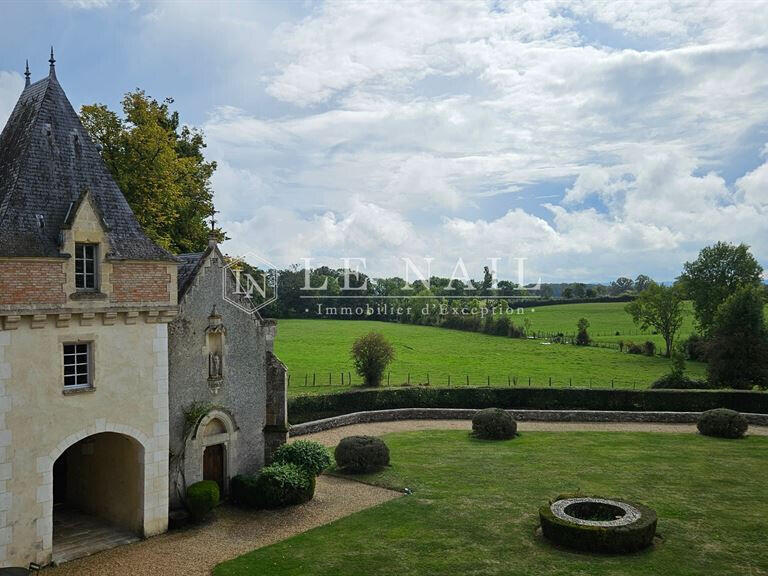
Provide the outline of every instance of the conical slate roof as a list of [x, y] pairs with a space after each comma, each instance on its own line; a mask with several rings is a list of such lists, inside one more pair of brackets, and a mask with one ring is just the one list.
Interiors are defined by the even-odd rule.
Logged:
[[0, 257], [61, 257], [60, 233], [87, 191], [101, 217], [112, 248], [106, 256], [111, 259], [176, 261], [172, 255], [151, 241], [143, 232], [126, 200], [105, 165], [95, 145], [85, 130], [57, 80], [52, 61], [50, 76], [25, 87], [0, 137]]

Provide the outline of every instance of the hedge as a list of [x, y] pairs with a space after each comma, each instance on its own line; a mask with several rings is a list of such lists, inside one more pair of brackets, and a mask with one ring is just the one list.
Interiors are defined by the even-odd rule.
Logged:
[[699, 412], [722, 407], [746, 413], [768, 413], [768, 393], [751, 391], [715, 390], [645, 390], [546, 388], [418, 388], [414, 387], [348, 391], [324, 395], [300, 396], [288, 399], [289, 420], [293, 425], [355, 412], [404, 408], [453, 408], [480, 409], [494, 407], [506, 409], [631, 411], [668, 411]]

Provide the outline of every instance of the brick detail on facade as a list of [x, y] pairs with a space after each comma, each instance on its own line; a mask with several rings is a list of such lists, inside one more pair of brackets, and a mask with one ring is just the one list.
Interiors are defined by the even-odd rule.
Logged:
[[114, 262], [110, 279], [112, 286], [111, 302], [120, 304], [135, 303], [168, 303], [170, 299], [169, 287], [171, 280], [166, 263], [146, 262]]
[[64, 284], [66, 280], [62, 262], [39, 260], [18, 260], [0, 260], [0, 306], [27, 305], [60, 305], [66, 303], [66, 295], [64, 289]]

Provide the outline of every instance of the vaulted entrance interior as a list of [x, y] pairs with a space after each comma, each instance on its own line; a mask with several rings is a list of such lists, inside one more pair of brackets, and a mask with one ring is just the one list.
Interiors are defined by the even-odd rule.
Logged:
[[53, 561], [59, 563], [137, 540], [142, 531], [144, 482], [143, 473], [143, 448], [137, 441], [125, 435], [109, 432], [105, 432], [88, 437], [72, 445], [55, 461], [53, 469]]

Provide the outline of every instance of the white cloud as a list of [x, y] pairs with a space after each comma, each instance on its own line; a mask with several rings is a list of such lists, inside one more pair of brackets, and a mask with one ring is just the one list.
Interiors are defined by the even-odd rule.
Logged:
[[[458, 254], [479, 261], [499, 253], [529, 256], [548, 277], [592, 279], [644, 272], [669, 280], [702, 245], [721, 239], [751, 243], [759, 258], [766, 263], [768, 247], [762, 224], [766, 209], [767, 164], [734, 174], [733, 159], [754, 155], [766, 142], [758, 139], [768, 121], [768, 4], [760, 3], [552, 1], [540, 2], [401, 2], [396, 4], [333, 2], [315, 5], [302, 17], [288, 16], [260, 45], [252, 40], [266, 30], [259, 9], [246, 10], [235, 19], [209, 7], [196, 7], [187, 15], [166, 4], [153, 11], [148, 35], [205, 16], [211, 24], [201, 33], [229, 68], [218, 71], [255, 97], [214, 109], [204, 125], [211, 155], [221, 163], [216, 179], [217, 201], [234, 247], [263, 248], [287, 265], [305, 256], [370, 255], [384, 274], [399, 255]], [[545, 207], [531, 198], [538, 195], [549, 198]]]

